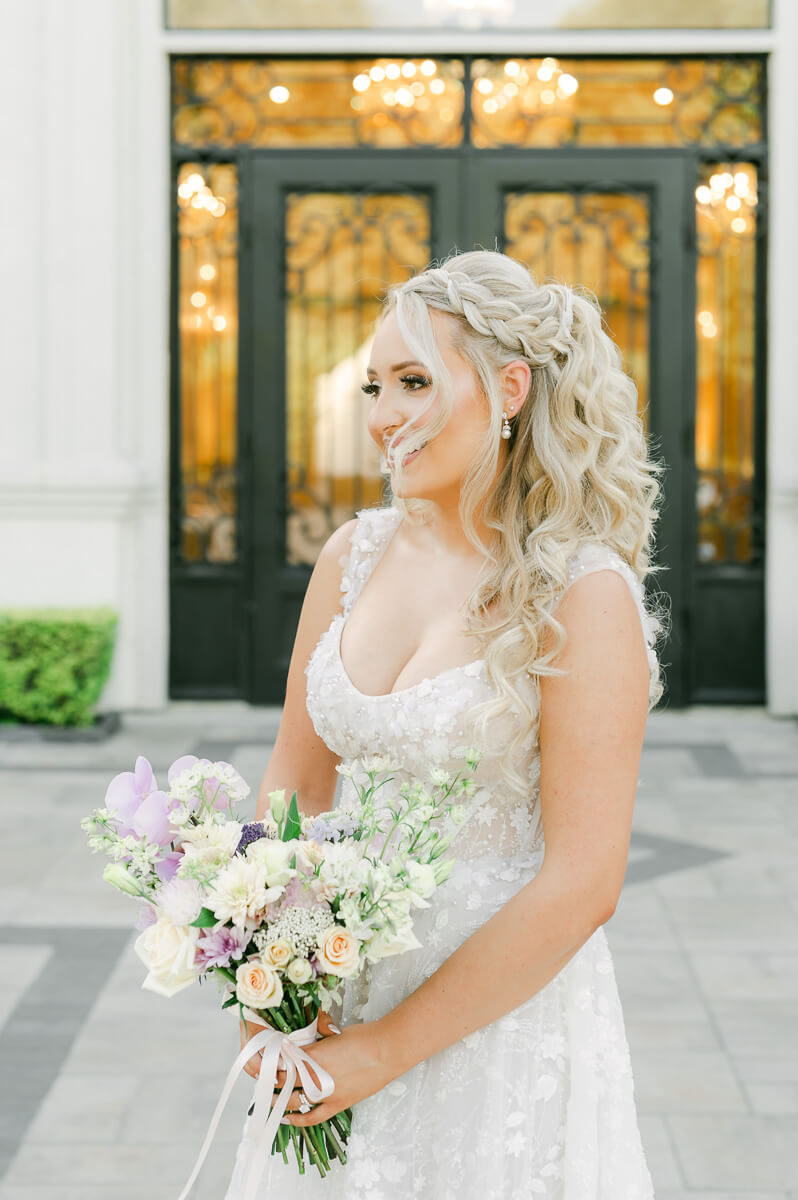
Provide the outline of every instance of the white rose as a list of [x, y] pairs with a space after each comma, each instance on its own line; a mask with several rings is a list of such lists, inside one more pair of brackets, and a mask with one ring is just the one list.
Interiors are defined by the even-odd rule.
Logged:
[[299, 958], [294, 958], [288, 965], [285, 970], [286, 977], [291, 983], [299, 985], [308, 981], [312, 976], [313, 972], [309, 962], [305, 959]]
[[360, 963], [360, 941], [341, 925], [333, 925], [320, 935], [316, 952], [316, 959], [322, 971], [344, 978], [357, 974]]
[[192, 984], [201, 972], [195, 965], [195, 955], [197, 940], [200, 932], [199, 928], [175, 925], [167, 915], [162, 914], [157, 921], [142, 932], [135, 942], [134, 950], [150, 971], [141, 987], [166, 997], [170, 997]]
[[283, 997], [283, 990], [280, 978], [275, 969], [256, 956], [239, 965], [236, 971], [235, 989], [238, 1000], [243, 1004], [254, 1009], [260, 1009], [279, 1006]]
[[261, 952], [262, 959], [268, 964], [276, 968], [281, 969], [285, 967], [290, 961], [294, 954], [294, 949], [290, 942], [285, 939], [278, 938], [263, 945]]
[[376, 934], [366, 945], [365, 950], [366, 956], [369, 961], [376, 961], [399, 954], [411, 949], [419, 948], [421, 944], [414, 934], [411, 923], [407, 922], [399, 927], [395, 932], [385, 931]]

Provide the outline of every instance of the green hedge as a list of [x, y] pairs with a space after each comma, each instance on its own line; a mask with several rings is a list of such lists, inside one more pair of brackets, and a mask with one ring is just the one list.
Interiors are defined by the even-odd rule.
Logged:
[[0, 722], [37, 723], [65, 726], [91, 726], [96, 718], [93, 709], [108, 679], [113, 655], [118, 614], [108, 606], [82, 609], [0, 609]]

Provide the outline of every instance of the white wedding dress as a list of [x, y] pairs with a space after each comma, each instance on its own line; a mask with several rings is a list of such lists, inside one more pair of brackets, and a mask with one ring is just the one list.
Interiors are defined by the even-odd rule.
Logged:
[[[347, 1165], [335, 1164], [324, 1180], [311, 1168], [301, 1177], [292, 1158], [270, 1157], [257, 1200], [652, 1200], [653, 1188], [639, 1133], [628, 1042], [605, 930], [600, 926], [553, 980], [518, 1008], [421, 1063], [354, 1107]], [[422, 778], [434, 764], [454, 772], [463, 769], [464, 713], [492, 693], [482, 659], [389, 694], [372, 696], [360, 692], [348, 677], [338, 652], [342, 628], [353, 604], [402, 518], [397, 508], [360, 511], [342, 581], [343, 603], [307, 664], [307, 707], [317, 733], [345, 763], [372, 753], [386, 754]], [[419, 986], [471, 934], [538, 872], [545, 854], [539, 804], [539, 758], [530, 733], [516, 765], [530, 781], [526, 804], [502, 784], [496, 758], [484, 757], [476, 772], [478, 811], [462, 827], [451, 850], [458, 864], [426, 909], [416, 910], [415, 929], [423, 947], [372, 965], [360, 979], [345, 983], [342, 1004], [333, 1014], [340, 1024], [378, 1019]], [[630, 566], [605, 545], [590, 542], [570, 561], [571, 581], [592, 570], [618, 570], [629, 584], [639, 608], [653, 682], [657, 620], [646, 611], [643, 590]], [[251, 1119], [247, 1116], [226, 1200], [243, 1200], [246, 1171], [253, 1149]], [[497, 747], [507, 747], [515, 728], [516, 713], [497, 737]], [[344, 776], [340, 806], [352, 802], [353, 784]]]

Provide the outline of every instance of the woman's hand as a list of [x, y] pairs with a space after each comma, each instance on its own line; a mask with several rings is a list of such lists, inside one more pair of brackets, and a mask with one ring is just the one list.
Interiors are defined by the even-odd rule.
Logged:
[[[400, 1074], [388, 1056], [386, 1044], [379, 1034], [379, 1025], [375, 1022], [347, 1025], [339, 1034], [331, 1033], [305, 1049], [306, 1053], [332, 1076], [335, 1086], [332, 1095], [314, 1106], [308, 1113], [298, 1112], [300, 1084], [297, 1080], [285, 1114], [285, 1120], [296, 1126], [315, 1125], [332, 1117], [378, 1091]], [[278, 1071], [278, 1086], [285, 1081], [285, 1071]]]
[[[325, 1010], [320, 1010], [317, 1027], [323, 1036], [312, 1046], [303, 1047], [306, 1053], [332, 1076], [335, 1086], [333, 1094], [306, 1113], [298, 1112], [301, 1083], [297, 1081], [288, 1103], [284, 1119], [294, 1125], [312, 1125], [328, 1119], [381, 1089], [400, 1073], [388, 1054], [386, 1042], [379, 1035], [379, 1028], [376, 1022], [348, 1025], [339, 1033]], [[244, 1070], [254, 1078], [258, 1078], [261, 1062], [260, 1054], [256, 1055], [245, 1064]], [[248, 1039], [264, 1027], [246, 1022], [247, 1030], [245, 1034], [242, 1021], [242, 1048]], [[279, 1069], [274, 1094], [282, 1088], [286, 1077], [285, 1070]]]
[[[331, 1017], [325, 1010], [321, 1009], [318, 1014], [317, 1027], [319, 1034], [325, 1037], [331, 1034], [338, 1034], [339, 1030], [333, 1023]], [[265, 1028], [265, 1024], [256, 1024], [240, 1018], [241, 1034], [241, 1050], [250, 1039]], [[254, 1079], [258, 1079], [262, 1058], [262, 1052], [256, 1052], [256, 1054], [246, 1062], [243, 1069], [248, 1074]], [[280, 1088], [285, 1079], [285, 1072], [281, 1070], [277, 1074]]]

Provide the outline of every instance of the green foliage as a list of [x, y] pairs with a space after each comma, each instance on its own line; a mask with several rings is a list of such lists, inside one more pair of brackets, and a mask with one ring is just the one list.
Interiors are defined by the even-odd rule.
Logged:
[[292, 796], [289, 806], [285, 824], [282, 833], [282, 840], [287, 841], [299, 837], [301, 832], [301, 823], [297, 800], [297, 794], [295, 790]]
[[195, 920], [191, 922], [191, 926], [202, 928], [210, 927], [218, 924], [218, 919], [210, 909], [203, 907]]
[[0, 609], [0, 721], [86, 727], [94, 723], [93, 709], [108, 679], [113, 655], [118, 616], [114, 610], [104, 606], [90, 609]]

